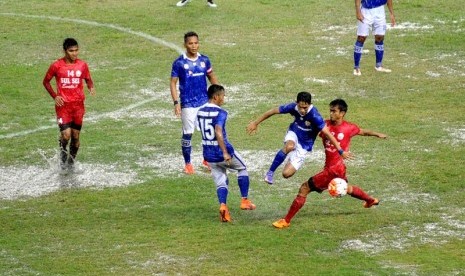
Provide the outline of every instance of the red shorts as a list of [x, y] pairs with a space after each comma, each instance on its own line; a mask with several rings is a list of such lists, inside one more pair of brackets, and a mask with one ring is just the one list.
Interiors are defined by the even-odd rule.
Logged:
[[61, 106], [55, 106], [56, 113], [57, 117], [57, 122], [60, 127], [65, 125], [72, 126], [81, 127], [83, 123], [83, 119], [85, 112], [84, 101], [80, 102], [68, 102]]
[[313, 182], [313, 186], [318, 190], [315, 191], [320, 192], [326, 190], [330, 181], [335, 178], [341, 178], [347, 181], [346, 174], [346, 168], [345, 163], [341, 162], [337, 164], [330, 167], [325, 167], [324, 170], [318, 173], [312, 177]]

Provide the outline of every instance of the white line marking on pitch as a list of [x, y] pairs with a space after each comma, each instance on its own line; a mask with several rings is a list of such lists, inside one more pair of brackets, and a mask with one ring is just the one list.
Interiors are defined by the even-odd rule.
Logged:
[[[185, 51], [183, 49], [174, 44], [161, 39], [142, 32], [134, 31], [128, 28], [123, 27], [116, 25], [78, 19], [62, 18], [63, 17], [46, 16], [34, 15], [11, 13], [0, 13], [0, 15], [6, 16], [19, 17], [48, 20], [53, 20], [67, 22], [71, 22], [83, 24], [100, 27], [104, 27], [114, 29], [126, 33], [138, 36], [146, 39], [152, 42], [174, 50], [181, 54]], [[35, 129], [32, 129], [19, 132], [2, 135], [0, 135], [0, 139], [12, 138], [17, 137], [24, 136], [33, 133], [48, 129], [55, 128], [57, 125], [50, 125], [48, 126], [42, 126]], [[149, 99], [144, 101], [137, 103], [121, 109], [116, 112], [127, 111], [138, 107], [156, 99]], [[88, 120], [93, 120], [107, 116], [106, 114], [102, 114], [93, 118], [88, 118]], [[115, 112], [110, 112], [112, 114]]]

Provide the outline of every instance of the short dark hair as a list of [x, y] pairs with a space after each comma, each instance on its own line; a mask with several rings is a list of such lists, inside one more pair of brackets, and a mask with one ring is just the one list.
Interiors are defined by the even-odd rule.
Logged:
[[329, 106], [332, 107], [337, 107], [340, 111], [347, 112], [348, 108], [348, 106], [346, 102], [342, 99], [338, 98], [330, 102]]
[[216, 84], [212, 84], [208, 89], [207, 94], [209, 99], [211, 99], [215, 96], [214, 95], [220, 92], [225, 90], [223, 86]]
[[297, 104], [299, 102], [304, 102], [310, 104], [311, 104], [311, 101], [312, 97], [310, 93], [305, 91], [304, 91], [297, 93], [297, 102], [296, 100]]
[[63, 48], [65, 51], [69, 49], [69, 48], [74, 46], [78, 46], [78, 42], [73, 38], [66, 38], [63, 43]]
[[190, 31], [184, 34], [184, 42], [186, 43], [189, 37], [190, 37], [194, 36], [198, 38], [198, 34], [196, 32]]

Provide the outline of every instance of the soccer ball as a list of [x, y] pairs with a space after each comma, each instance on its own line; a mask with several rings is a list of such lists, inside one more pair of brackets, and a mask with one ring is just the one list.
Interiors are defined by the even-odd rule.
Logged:
[[341, 197], [347, 194], [347, 190], [348, 186], [347, 182], [343, 179], [341, 178], [335, 178], [331, 180], [328, 186], [328, 190], [329, 194], [333, 197]]

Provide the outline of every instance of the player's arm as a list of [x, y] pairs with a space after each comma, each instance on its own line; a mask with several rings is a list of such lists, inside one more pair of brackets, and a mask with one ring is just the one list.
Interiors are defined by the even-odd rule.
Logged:
[[360, 133], [359, 131], [358, 135], [365, 136], [374, 136], [379, 138], [386, 139], [388, 136], [385, 134], [377, 132], [370, 130], [364, 129], [360, 129]]
[[393, 9], [393, 1], [391, 0], [387, 0], [387, 6], [389, 11], [391, 26], [394, 27], [396, 23], [395, 18], [395, 17]]
[[46, 74], [43, 80], [43, 84], [45, 88], [50, 95], [54, 100], [56, 105], [59, 106], [63, 106], [64, 102], [61, 96], [57, 95], [59, 94], [55, 92], [50, 82], [55, 75], [55, 67], [52, 65], [51, 65]]
[[86, 82], [86, 85], [91, 95], [94, 96], [95, 94], [94, 83], [91, 76], [90, 71], [88, 67], [87, 63], [85, 63], [84, 71], [83, 73], [83, 77]]
[[343, 159], [351, 159], [353, 158], [353, 154], [348, 151], [344, 151], [337, 140], [331, 133], [329, 130], [329, 129], [325, 124], [325, 126], [321, 131], [331, 143], [332, 144], [334, 145]]
[[171, 77], [170, 82], [170, 88], [171, 96], [173, 101], [174, 107], [174, 111], [175, 115], [179, 117], [181, 114], [181, 108], [178, 96], [176, 85], [178, 81], [178, 77]]
[[361, 21], [362, 23], [364, 18], [361, 12], [361, 0], [355, 0], [355, 6], [356, 16], [357, 20]]
[[209, 71], [211, 72], [207, 74], [207, 77], [211, 84], [219, 84], [218, 81], [216, 74], [212, 71]]
[[55, 71], [53, 65], [51, 65], [45, 75], [43, 81], [43, 85], [52, 98], [54, 99], [57, 97], [57, 93], [55, 93], [55, 92], [50, 82], [52, 82], [51, 81], [55, 74]]
[[217, 124], [216, 126], [215, 124], [215, 134], [218, 144], [218, 145], [223, 153], [224, 161], [228, 163], [229, 164], [231, 157], [227, 150], [223, 135], [223, 130], [221, 126]]
[[90, 75], [89, 76], [89, 77], [85, 79], [87, 87], [91, 95], [94, 96], [95, 94], [94, 84], [92, 79]]
[[259, 124], [270, 117], [276, 114], [280, 114], [279, 107], [275, 107], [267, 111], [260, 116], [255, 120], [250, 122], [247, 127], [246, 130], [248, 134], [253, 134], [255, 133], [257, 129]]

